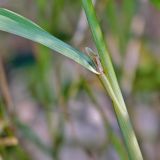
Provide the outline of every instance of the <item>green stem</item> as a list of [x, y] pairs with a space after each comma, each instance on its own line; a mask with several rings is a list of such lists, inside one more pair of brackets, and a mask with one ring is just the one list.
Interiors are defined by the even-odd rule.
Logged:
[[92, 33], [98, 52], [101, 64], [102, 64], [103, 69], [104, 73], [100, 74], [99, 77], [102, 83], [109, 94], [109, 95], [113, 102], [114, 110], [116, 114], [118, 123], [122, 133], [126, 147], [128, 154], [130, 160], [143, 160], [142, 156], [136, 137], [130, 121], [130, 120], [122, 94], [119, 87], [115, 73], [112, 64], [109, 54], [107, 50], [103, 36], [96, 15], [93, 5], [91, 0], [82, 0], [82, 2]]
[[108, 80], [104, 74], [103, 74], [99, 76], [99, 77], [104, 87], [107, 91], [113, 102], [114, 110], [115, 111], [118, 123], [123, 136], [123, 137], [126, 147], [128, 154], [130, 160], [143, 160], [143, 159], [137, 140], [134, 131], [132, 127], [128, 113], [125, 107], [125, 110], [122, 110], [121, 106], [115, 99], [115, 97], [108, 81]]
[[[116, 152], [118, 153], [119, 157], [120, 160], [128, 160], [128, 156], [124, 146], [122, 143], [121, 139], [114, 133], [113, 129], [110, 124], [109, 125], [108, 119], [105, 114], [103, 109], [102, 108], [102, 107], [97, 100], [96, 97], [90, 87], [88, 83], [84, 80], [83, 79], [83, 83], [85, 91], [89, 94], [88, 95], [91, 99], [94, 104], [95, 108], [97, 109], [101, 116], [103, 120], [106, 131], [108, 136], [108, 140], [107, 143], [110, 143], [111, 142], [113, 146], [114, 147]], [[105, 145], [104, 147], [109, 147]]]

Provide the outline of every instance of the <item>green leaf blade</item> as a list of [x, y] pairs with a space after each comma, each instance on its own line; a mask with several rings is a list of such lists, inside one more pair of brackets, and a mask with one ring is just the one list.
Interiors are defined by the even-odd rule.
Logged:
[[60, 40], [50, 34], [37, 25], [31, 21], [13, 12], [3, 8], [0, 8], [0, 30], [3, 31], [17, 35], [28, 39], [38, 43], [42, 44], [47, 47], [57, 52], [62, 54], [80, 64], [86, 68], [94, 73], [98, 74], [98, 72], [96, 70], [96, 68], [93, 62], [88, 56], [74, 48]]

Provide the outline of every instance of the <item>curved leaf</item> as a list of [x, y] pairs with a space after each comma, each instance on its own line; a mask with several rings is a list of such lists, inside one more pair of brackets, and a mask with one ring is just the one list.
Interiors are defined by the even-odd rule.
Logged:
[[31, 21], [13, 12], [3, 8], [0, 8], [0, 30], [7, 32], [26, 38], [35, 42], [37, 42], [46, 46], [66, 56], [80, 64], [89, 70], [97, 74], [96, 68], [93, 62], [88, 56], [65, 43], [53, 36], [37, 25]]

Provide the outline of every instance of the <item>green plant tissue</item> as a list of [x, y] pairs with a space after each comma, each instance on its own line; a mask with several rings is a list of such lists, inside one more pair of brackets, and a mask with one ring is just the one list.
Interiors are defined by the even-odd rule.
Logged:
[[160, 0], [150, 0], [150, 1], [153, 5], [159, 9], [160, 9]]

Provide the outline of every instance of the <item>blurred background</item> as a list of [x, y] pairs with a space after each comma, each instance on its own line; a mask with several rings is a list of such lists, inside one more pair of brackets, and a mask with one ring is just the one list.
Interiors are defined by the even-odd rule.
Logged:
[[[40, 45], [14, 35], [0, 32], [0, 160], [70, 160], [74, 159], [79, 160], [123, 160], [127, 159], [126, 153], [118, 125], [115, 116], [110, 99], [106, 96], [105, 92], [98, 79], [95, 75], [72, 61]], [[114, 66], [123, 95], [145, 160], [160, 160], [160, 44], [160, 0], [95, 0], [94, 3], [99, 21], [101, 25]], [[52, 34], [62, 40], [83, 51], [85, 47], [89, 47], [96, 51], [88, 25], [84, 14], [82, 8], [81, 0], [0, 0], [0, 6], [16, 12], [30, 19], [38, 24]]]

